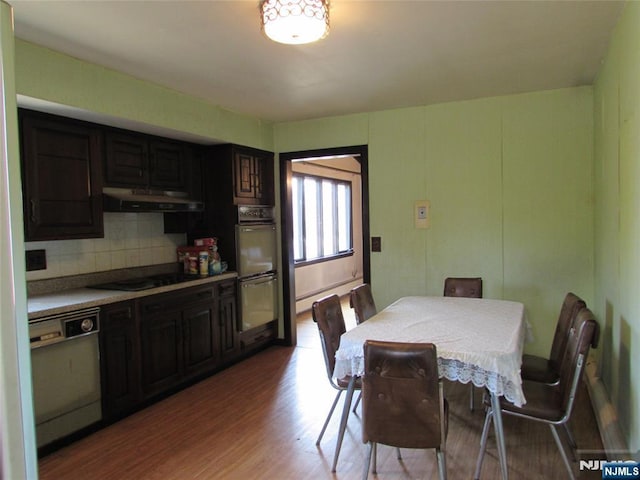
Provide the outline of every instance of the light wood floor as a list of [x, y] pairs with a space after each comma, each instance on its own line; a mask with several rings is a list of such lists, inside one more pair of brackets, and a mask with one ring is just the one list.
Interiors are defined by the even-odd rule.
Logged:
[[[330, 472], [339, 420], [339, 411], [330, 424], [320, 447], [316, 447], [315, 441], [335, 394], [327, 380], [316, 327], [307, 314], [299, 317], [299, 345], [295, 348], [273, 347], [202, 382], [40, 460], [40, 478], [47, 480], [88, 479], [97, 480], [284, 479], [359, 479], [366, 453], [361, 438], [359, 416], [351, 414], [336, 474]], [[532, 480], [566, 478], [564, 467], [547, 426], [510, 417], [504, 417], [510, 478]], [[473, 474], [484, 414], [480, 409], [470, 413], [468, 406], [468, 386], [446, 381], [445, 390], [450, 406], [449, 432], [446, 455], [449, 480], [470, 479]], [[378, 479], [437, 479], [434, 451], [403, 450], [403, 461], [399, 463], [392, 448], [381, 446], [378, 452]], [[601, 444], [586, 390], [581, 387], [572, 426], [580, 450], [602, 450]], [[492, 434], [482, 474], [483, 480], [500, 478], [495, 445]], [[355, 324], [347, 304], [344, 308], [348, 328]], [[599, 472], [592, 472], [591, 477], [582, 472], [578, 478], [601, 478]], [[478, 402], [482, 392], [476, 389]]]

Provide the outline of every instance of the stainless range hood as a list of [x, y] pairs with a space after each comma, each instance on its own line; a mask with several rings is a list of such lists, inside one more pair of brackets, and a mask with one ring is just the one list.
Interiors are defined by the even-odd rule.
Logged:
[[187, 194], [183, 192], [176, 192], [149, 190], [133, 190], [110, 188], [103, 188], [103, 210], [114, 212], [186, 212], [190, 211], [195, 212], [204, 210], [204, 205], [202, 201], [192, 199], [187, 197]]

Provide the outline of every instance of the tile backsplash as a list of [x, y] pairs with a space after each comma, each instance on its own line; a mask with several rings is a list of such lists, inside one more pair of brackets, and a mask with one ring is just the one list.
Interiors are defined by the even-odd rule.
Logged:
[[176, 248], [186, 243], [186, 234], [165, 234], [163, 213], [130, 213], [104, 212], [104, 238], [31, 242], [25, 243], [25, 250], [46, 249], [47, 268], [42, 270], [26, 272], [27, 281], [98, 272], [126, 268], [168, 263], [176, 261]]

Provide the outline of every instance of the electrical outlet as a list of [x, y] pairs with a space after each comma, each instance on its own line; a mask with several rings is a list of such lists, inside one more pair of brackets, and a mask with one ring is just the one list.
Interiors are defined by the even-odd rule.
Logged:
[[43, 248], [39, 250], [32, 250], [26, 251], [26, 271], [45, 270], [47, 269], [46, 260], [46, 252]]

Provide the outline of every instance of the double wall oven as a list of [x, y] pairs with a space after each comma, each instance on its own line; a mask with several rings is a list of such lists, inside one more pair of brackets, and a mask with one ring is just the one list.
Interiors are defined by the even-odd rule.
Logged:
[[238, 223], [235, 227], [236, 249], [240, 299], [240, 307], [239, 330], [243, 332], [278, 319], [277, 272], [277, 245], [276, 228], [273, 207], [261, 206], [238, 206]]

